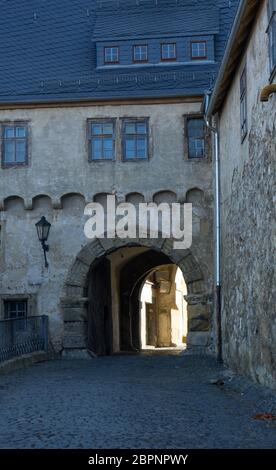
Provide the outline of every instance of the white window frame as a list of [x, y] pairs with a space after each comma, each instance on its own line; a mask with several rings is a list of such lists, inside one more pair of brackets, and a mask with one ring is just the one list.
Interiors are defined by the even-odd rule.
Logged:
[[[191, 41], [191, 58], [194, 60], [206, 60], [207, 58], [207, 42], [203, 40], [202, 41], [198, 40], [200, 41]], [[201, 46], [204, 46], [203, 50], [204, 54], [201, 53]], [[195, 48], [196, 46], [196, 50]]]
[[[161, 46], [161, 60], [164, 61], [171, 61], [176, 60], [177, 56], [176, 51], [176, 43], [174, 42], [172, 43], [162, 43]], [[169, 53], [169, 51], [172, 46], [173, 46], [172, 51], [173, 51], [173, 55], [172, 57]], [[166, 49], [167, 47], [167, 57], [164, 56], [164, 49]]]
[[[104, 63], [108, 65], [109, 64], [114, 64], [119, 63], [119, 46], [106, 46], [104, 49]], [[109, 52], [109, 53], [107, 52], [108, 50]], [[109, 56], [111, 57], [108, 57]]]
[[[148, 62], [148, 45], [146, 44], [135, 44], [133, 47], [133, 62], [135, 63], [144, 62]], [[146, 52], [145, 58], [144, 55], [143, 48]], [[137, 53], [139, 51], [138, 55], [137, 57]]]

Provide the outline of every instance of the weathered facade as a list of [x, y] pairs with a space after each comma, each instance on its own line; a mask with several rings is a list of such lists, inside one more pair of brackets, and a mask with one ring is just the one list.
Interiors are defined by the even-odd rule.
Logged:
[[[204, 1], [156, 2], [100, 2], [83, 0], [72, 2], [64, 0], [57, 5], [53, 0], [37, 7], [13, 0], [4, 6], [1, 17], [4, 48], [0, 62], [7, 65], [2, 70], [0, 83], [1, 160], [0, 181], [1, 273], [0, 290], [2, 319], [17, 302], [25, 304], [27, 315], [48, 314], [50, 321], [50, 339], [56, 351], [85, 352], [91, 341], [104, 354], [132, 348], [133, 336], [139, 332], [139, 314], [136, 298], [131, 297], [149, 270], [172, 262], [181, 268], [187, 287], [189, 345], [214, 349], [212, 309], [213, 283], [212, 204], [212, 173], [210, 139], [207, 129], [195, 139], [189, 133], [189, 123], [191, 118], [204, 127], [201, 106], [204, 93], [214, 81], [237, 4], [224, 0], [210, 2], [207, 10]], [[84, 236], [84, 206], [91, 201], [103, 203], [108, 194], [116, 195], [117, 202], [193, 202], [193, 243], [190, 250], [174, 250], [170, 239], [101, 239], [89, 241]], [[49, 268], [44, 268], [43, 255], [34, 224], [44, 215], [52, 225], [50, 235]], [[126, 136], [126, 125], [136, 126], [140, 123], [140, 136], [136, 128], [135, 139], [140, 142], [134, 155], [130, 137]], [[93, 309], [103, 310], [104, 324], [90, 316]], [[17, 30], [24, 27], [24, 47], [18, 47]], [[99, 284], [97, 272], [107, 276], [109, 288]], [[135, 28], [126, 25], [121, 29], [121, 17], [129, 17]], [[13, 23], [13, 4], [17, 6], [18, 29]], [[104, 26], [109, 21], [113, 25], [106, 40]], [[92, 125], [101, 128], [102, 147]], [[99, 336], [107, 334], [106, 341], [95, 337], [95, 328], [100, 330]], [[156, 31], [146, 24], [151, 24], [155, 17]], [[104, 135], [103, 124], [108, 126], [108, 135]], [[182, 27], [182, 17], [187, 22], [185, 31]], [[108, 277], [103, 264], [108, 265]]]
[[[85, 346], [85, 338], [75, 334], [75, 328], [87, 328], [80, 325], [80, 318], [84, 318], [88, 299], [84, 292], [90, 267], [97, 257], [106, 255], [114, 249], [130, 244], [152, 246], [160, 250], [164, 244], [164, 253], [172, 257], [172, 261], [179, 261], [187, 255], [176, 251], [164, 240], [105, 240], [97, 242], [96, 247], [84, 236], [84, 224], [87, 219], [84, 215], [85, 204], [92, 201], [103, 201], [106, 194], [115, 194], [119, 202], [183, 201], [194, 202], [194, 241], [191, 254], [200, 262], [185, 260], [190, 263], [186, 270], [191, 272], [191, 280], [186, 276], [192, 293], [212, 296], [212, 188], [211, 163], [209, 158], [193, 162], [184, 158], [183, 114], [199, 113], [201, 103], [181, 103], [183, 104], [146, 105], [107, 106], [73, 109], [8, 110], [0, 112], [3, 120], [13, 121], [17, 118], [31, 122], [32, 144], [31, 164], [26, 168], [14, 168], [2, 170], [2, 180], [3, 202], [1, 216], [2, 250], [1, 281], [2, 313], [4, 317], [4, 301], [10, 299], [27, 298], [33, 313], [50, 315], [51, 339], [60, 349], [63, 339], [63, 321], [70, 309], [75, 309], [75, 326], [71, 312], [67, 327], [71, 332], [74, 339], [68, 338], [68, 346]], [[148, 162], [88, 162], [85, 135], [87, 117], [112, 116], [137, 116], [137, 109], [139, 114], [149, 116], [152, 135], [153, 156]], [[50, 235], [49, 269], [44, 268], [42, 250], [37, 238], [35, 224], [43, 214], [52, 225]], [[211, 306], [202, 305], [197, 315], [209, 318]], [[63, 306], [63, 292], [65, 285], [68, 299]], [[71, 266], [75, 261], [77, 273], [71, 274]], [[64, 141], [62, 136], [65, 128], [69, 138]], [[83, 302], [85, 306], [76, 311], [76, 305]], [[198, 280], [204, 283], [197, 286]], [[50, 150], [54, 144], [55, 151]]]
[[[214, 98], [212, 103], [213, 113], [218, 112], [220, 144], [221, 179], [222, 275], [222, 308], [223, 358], [230, 366], [264, 384], [276, 387], [276, 339], [275, 292], [275, 167], [276, 145], [276, 109], [275, 78], [276, 57], [271, 56], [270, 34], [269, 26], [276, 15], [276, 2], [257, 2], [245, 2], [235, 27], [220, 77], [214, 92]], [[242, 33], [245, 33], [239, 55], [235, 56]], [[243, 95], [243, 80], [244, 72], [247, 76]], [[242, 105], [245, 96], [245, 113]], [[236, 67], [233, 74], [233, 63]], [[250, 27], [244, 25], [247, 21]], [[245, 128], [242, 128], [244, 118]], [[274, 24], [274, 38], [276, 29]]]

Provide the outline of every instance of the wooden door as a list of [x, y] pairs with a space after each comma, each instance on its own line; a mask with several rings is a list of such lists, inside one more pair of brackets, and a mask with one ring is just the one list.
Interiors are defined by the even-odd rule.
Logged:
[[112, 311], [111, 288], [110, 260], [104, 259], [92, 270], [90, 276], [88, 293], [89, 297], [88, 316], [88, 349], [95, 354], [100, 356], [112, 354], [113, 348], [113, 342], [112, 338], [113, 334], [112, 327]]

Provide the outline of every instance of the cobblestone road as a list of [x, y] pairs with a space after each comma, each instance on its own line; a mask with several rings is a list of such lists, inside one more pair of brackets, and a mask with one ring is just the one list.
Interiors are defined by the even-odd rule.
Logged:
[[17, 371], [0, 377], [0, 448], [200, 448], [276, 448], [276, 424], [256, 421], [251, 418], [257, 411], [261, 411], [261, 395], [256, 394], [254, 385], [247, 385], [242, 393], [233, 386], [235, 379], [231, 383], [231, 387], [212, 385], [211, 380], [222, 377], [222, 370], [212, 359], [186, 355], [182, 356], [118, 356], [93, 360], [61, 360], [38, 364], [27, 369]]

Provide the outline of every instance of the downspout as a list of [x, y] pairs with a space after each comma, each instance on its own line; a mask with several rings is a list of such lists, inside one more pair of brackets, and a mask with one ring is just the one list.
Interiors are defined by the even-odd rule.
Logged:
[[222, 330], [221, 307], [221, 203], [220, 180], [220, 164], [219, 141], [219, 135], [218, 122], [216, 122], [214, 126], [210, 121], [210, 117], [208, 114], [208, 110], [210, 99], [210, 93], [206, 93], [204, 101], [205, 117], [205, 121], [207, 126], [211, 131], [214, 137], [214, 153], [215, 163], [214, 167], [215, 177], [215, 300], [216, 318], [217, 340], [217, 360], [222, 363]]

